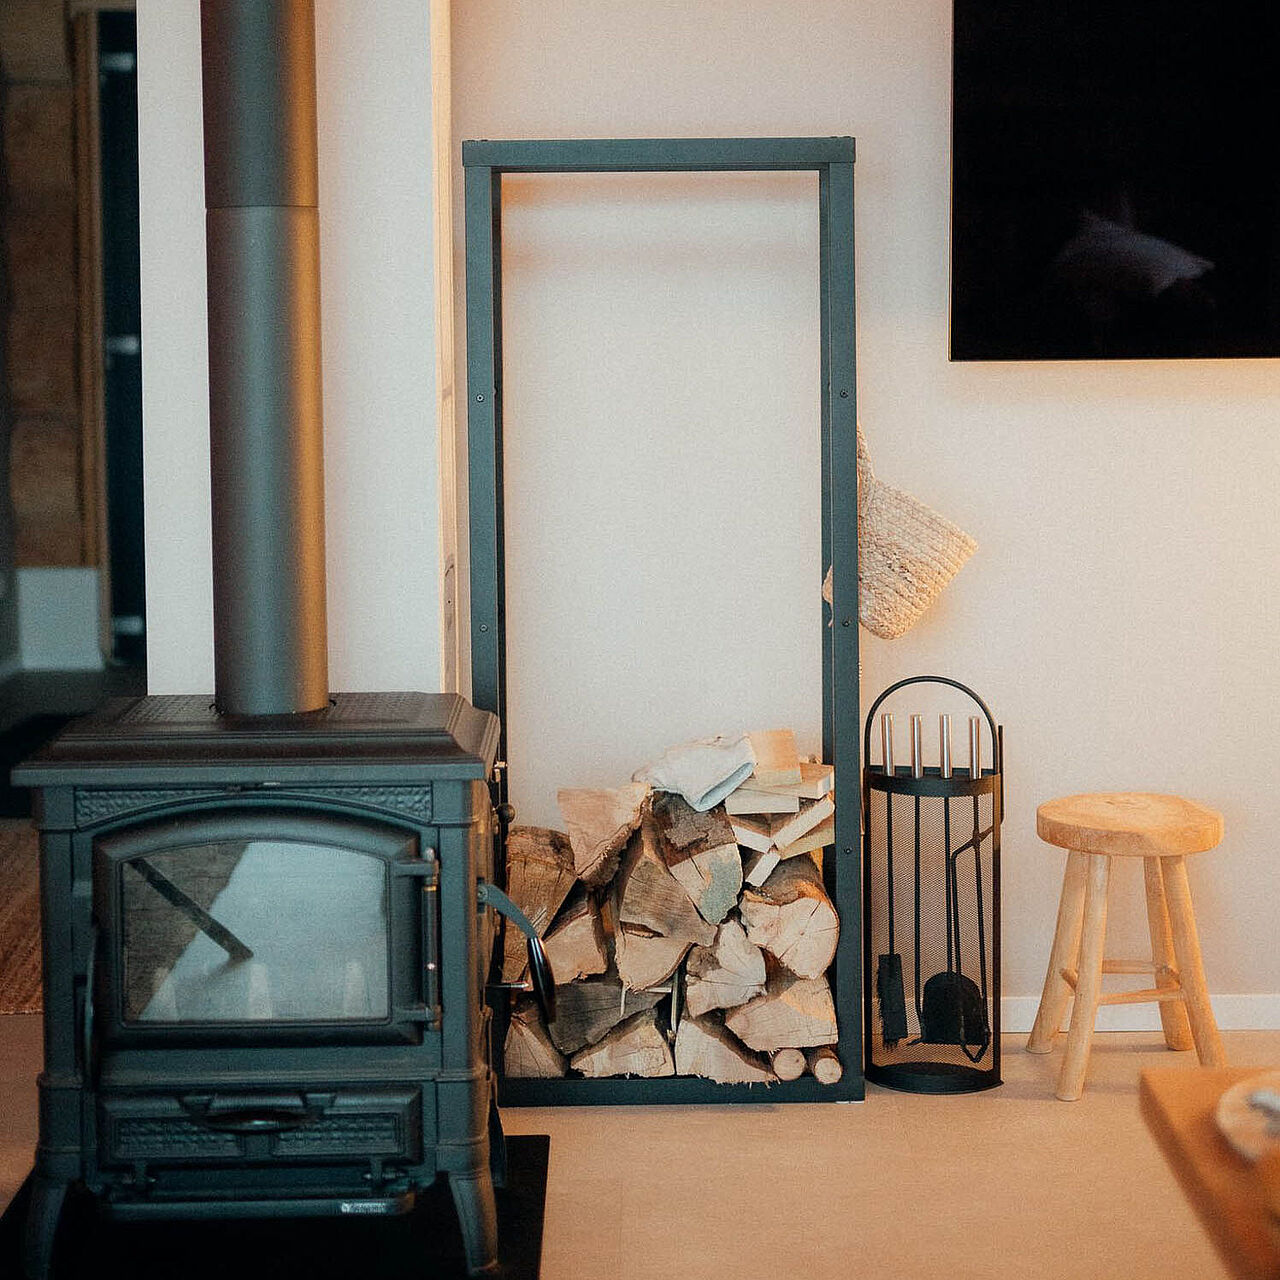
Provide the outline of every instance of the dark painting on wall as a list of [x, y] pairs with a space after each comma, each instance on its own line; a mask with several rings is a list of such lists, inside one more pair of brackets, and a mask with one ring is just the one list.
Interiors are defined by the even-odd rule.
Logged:
[[1280, 5], [1264, 0], [954, 0], [951, 354], [953, 360], [1001, 360], [1280, 356], [1280, 32]]

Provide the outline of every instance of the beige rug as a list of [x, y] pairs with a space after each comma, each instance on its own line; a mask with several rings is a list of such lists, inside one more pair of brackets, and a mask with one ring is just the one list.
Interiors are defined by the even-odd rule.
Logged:
[[32, 1013], [41, 1011], [41, 966], [38, 894], [37, 834], [29, 821], [23, 820], [0, 820], [0, 1013]]

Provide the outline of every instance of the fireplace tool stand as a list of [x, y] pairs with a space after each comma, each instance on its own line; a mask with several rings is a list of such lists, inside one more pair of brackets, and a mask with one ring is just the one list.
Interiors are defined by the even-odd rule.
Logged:
[[[863, 739], [864, 881], [864, 1026], [867, 1079], [904, 1091], [927, 1093], [971, 1092], [1000, 1084], [1000, 827], [1004, 809], [1002, 732], [985, 703], [971, 689], [946, 677], [920, 676], [891, 685], [872, 703]], [[969, 768], [952, 766], [950, 716], [940, 717], [938, 765], [924, 765], [923, 717], [911, 716], [910, 764], [897, 764], [894, 757], [892, 716], [881, 717], [881, 764], [872, 765], [872, 728], [878, 708], [897, 690], [916, 684], [941, 684], [966, 693], [983, 713], [969, 721]], [[993, 758], [992, 768], [982, 768], [984, 721]]]

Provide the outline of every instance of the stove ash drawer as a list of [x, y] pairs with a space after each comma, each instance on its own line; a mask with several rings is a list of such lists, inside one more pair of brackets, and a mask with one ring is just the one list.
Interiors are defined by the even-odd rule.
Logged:
[[99, 1114], [103, 1164], [172, 1163], [314, 1163], [373, 1159], [417, 1164], [422, 1158], [421, 1088], [406, 1086], [340, 1091], [209, 1093], [112, 1097], [101, 1100]]

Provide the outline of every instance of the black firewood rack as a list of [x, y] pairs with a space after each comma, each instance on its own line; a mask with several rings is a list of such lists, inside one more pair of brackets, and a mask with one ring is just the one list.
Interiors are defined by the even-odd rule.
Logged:
[[[871, 704], [863, 736], [864, 881], [863, 885], [865, 1079], [903, 1091], [923, 1093], [968, 1093], [1000, 1085], [1000, 828], [1004, 812], [1003, 733], [985, 702], [967, 686], [942, 676], [914, 676], [891, 685]], [[930, 683], [949, 686], [970, 697], [981, 711], [990, 735], [983, 750], [992, 752], [992, 767], [945, 769], [940, 762], [914, 773], [910, 762], [872, 765], [871, 742], [876, 713], [891, 695], [907, 686]]]
[[[862, 1098], [860, 901], [858, 704], [858, 599], [853, 177], [855, 145], [852, 137], [804, 137], [465, 141], [462, 146], [465, 198], [471, 658], [472, 698], [477, 707], [497, 713], [502, 726], [500, 759], [506, 760], [506, 624], [503, 480], [502, 181], [505, 174], [808, 171], [818, 176], [820, 351], [822, 565], [833, 565], [833, 607], [830, 619], [815, 592], [814, 624], [823, 634], [823, 752], [835, 771], [835, 841], [823, 860], [824, 882], [842, 922], [839, 944], [829, 976], [836, 1005], [843, 1078], [827, 1086], [809, 1076], [768, 1086], [718, 1083], [695, 1077], [525, 1080], [504, 1075], [501, 1051], [510, 1011], [504, 995], [495, 1006], [493, 1033], [503, 1105], [843, 1102]], [[508, 816], [506, 771], [497, 769], [492, 786], [499, 814]]]

